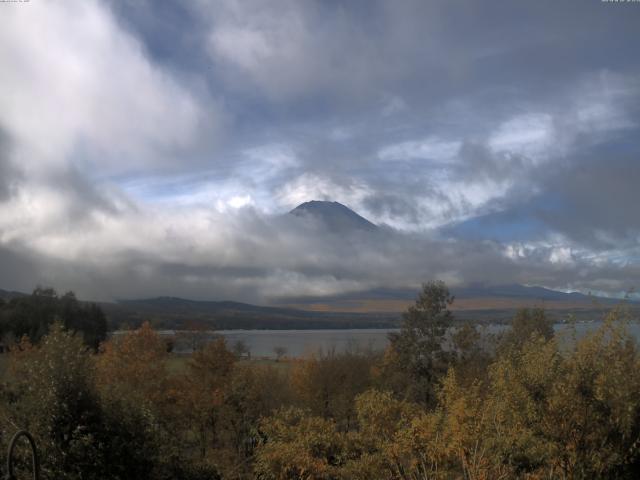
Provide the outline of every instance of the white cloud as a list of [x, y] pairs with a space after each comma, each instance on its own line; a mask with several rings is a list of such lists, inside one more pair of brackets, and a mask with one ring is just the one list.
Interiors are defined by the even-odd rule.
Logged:
[[210, 128], [215, 122], [177, 77], [153, 64], [148, 58], [143, 47], [135, 38], [121, 29], [109, 10], [95, 0], [69, 1], [60, 2], [33, 2], [4, 8], [0, 20], [0, 62], [3, 74], [2, 88], [0, 92], [0, 125], [7, 130], [16, 143], [16, 157], [23, 167], [35, 173], [43, 164], [60, 165], [68, 162], [71, 157], [103, 172], [119, 173], [173, 161], [170, 154], [189, 149], [198, 141], [199, 130], [208, 121]]
[[249, 195], [235, 195], [226, 201], [226, 205], [232, 208], [238, 209], [253, 204], [253, 198]]
[[423, 140], [409, 141], [390, 145], [383, 148], [378, 152], [378, 157], [383, 160], [398, 160], [421, 159], [430, 160], [440, 162], [446, 162], [454, 159], [461, 149], [462, 142], [444, 140], [434, 137], [429, 137]]
[[534, 167], [550, 160], [561, 158], [576, 149], [598, 144], [606, 140], [612, 133], [638, 126], [629, 116], [627, 102], [637, 94], [640, 83], [638, 77], [613, 75], [605, 71], [597, 75], [585, 75], [565, 98], [560, 106], [548, 107], [548, 112], [539, 112], [531, 111], [514, 115], [503, 122], [488, 137], [488, 145], [494, 153], [514, 154], [529, 161]]
[[304, 202], [311, 200], [328, 200], [337, 201], [355, 208], [372, 192], [371, 188], [363, 182], [343, 182], [339, 183], [326, 176], [310, 173], [305, 173], [286, 183], [276, 194], [277, 202], [289, 208], [294, 207]]
[[553, 118], [550, 114], [542, 113], [526, 113], [514, 117], [501, 124], [495, 132], [489, 137], [488, 146], [496, 153], [507, 152], [523, 156], [536, 162], [546, 160], [552, 152], [550, 151], [555, 142], [555, 134]]
[[573, 263], [572, 251], [570, 247], [553, 247], [549, 256], [549, 261], [554, 264], [568, 264]]

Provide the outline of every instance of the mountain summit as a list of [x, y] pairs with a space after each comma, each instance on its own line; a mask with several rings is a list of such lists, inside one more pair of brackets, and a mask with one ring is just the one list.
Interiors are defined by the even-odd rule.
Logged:
[[322, 223], [330, 230], [334, 232], [343, 232], [353, 230], [375, 231], [378, 227], [374, 224], [347, 207], [337, 202], [323, 201], [314, 200], [301, 204], [289, 212], [296, 217], [309, 218]]

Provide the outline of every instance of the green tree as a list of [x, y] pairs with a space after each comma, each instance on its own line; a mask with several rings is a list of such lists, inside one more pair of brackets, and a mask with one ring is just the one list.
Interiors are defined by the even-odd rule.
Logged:
[[424, 405], [434, 405], [436, 400], [436, 388], [438, 380], [443, 376], [451, 359], [451, 353], [443, 350], [447, 329], [451, 326], [452, 316], [449, 308], [454, 299], [444, 282], [434, 281], [424, 284], [415, 304], [409, 307], [403, 315], [403, 321], [400, 332], [389, 334], [390, 344], [389, 351], [385, 356], [380, 372], [384, 386], [393, 390], [398, 394], [403, 395]]
[[37, 287], [30, 296], [11, 298], [0, 310], [0, 333], [12, 333], [16, 339], [26, 334], [34, 344], [49, 331], [49, 327], [56, 321], [60, 321], [67, 330], [80, 332], [85, 343], [96, 351], [100, 342], [106, 338], [107, 328], [107, 320], [101, 308], [93, 303], [79, 302], [73, 292], [68, 292], [60, 297], [53, 288]]
[[459, 381], [470, 387], [474, 382], [486, 380], [488, 367], [492, 360], [492, 349], [494, 338], [493, 336], [487, 337], [477, 326], [470, 323], [466, 323], [454, 329], [451, 339], [455, 355], [453, 365], [455, 365], [456, 375]]
[[546, 340], [551, 339], [554, 335], [553, 322], [542, 308], [524, 308], [517, 311], [511, 323], [510, 329], [506, 331], [500, 340], [499, 348], [503, 349], [508, 348], [520, 348], [534, 336], [539, 336]]

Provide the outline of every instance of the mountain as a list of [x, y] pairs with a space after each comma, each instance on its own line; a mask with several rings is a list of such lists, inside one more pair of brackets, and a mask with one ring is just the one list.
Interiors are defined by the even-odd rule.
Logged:
[[179, 329], [195, 325], [202, 325], [209, 329], [302, 329], [383, 328], [398, 326], [398, 315], [388, 313], [324, 312], [305, 311], [290, 308], [262, 306], [230, 301], [198, 301], [172, 297], [158, 297], [146, 299], [124, 300], [113, 303], [100, 303], [107, 316], [112, 330], [125, 325], [138, 325], [149, 319], [156, 328]]
[[[452, 307], [455, 317], [462, 320], [493, 321], [506, 321], [511, 318], [516, 310], [521, 308], [542, 307], [554, 318], [563, 319], [570, 313], [583, 320], [601, 318], [603, 312], [620, 303], [620, 299], [597, 297], [574, 292], [568, 293], [552, 290], [542, 287], [511, 284], [498, 286], [474, 285], [463, 287], [451, 287], [451, 293], [456, 297]], [[354, 292], [324, 297], [301, 297], [280, 299], [278, 304], [292, 308], [314, 311], [363, 313], [368, 312], [385, 313], [402, 312], [416, 300], [420, 288], [409, 289], [378, 288], [361, 292]], [[633, 310], [638, 310], [640, 302], [634, 301], [626, 301]]]
[[314, 200], [301, 204], [289, 212], [296, 217], [312, 219], [323, 224], [330, 231], [340, 233], [357, 230], [372, 232], [378, 230], [377, 226], [344, 205], [337, 202], [323, 201]]
[[460, 298], [476, 298], [497, 297], [519, 299], [528, 299], [542, 301], [553, 301], [557, 300], [561, 301], [580, 302], [597, 302], [610, 304], [619, 302], [619, 299], [614, 299], [587, 295], [577, 292], [571, 292], [567, 293], [537, 286], [527, 286], [519, 284], [509, 284], [505, 285], [492, 286], [474, 285], [461, 288], [456, 288], [452, 289], [453, 294]]
[[[419, 292], [418, 288], [381, 288], [373, 290], [323, 297], [304, 297], [280, 299], [277, 305], [262, 306], [230, 301], [197, 301], [174, 297], [160, 297], [99, 303], [107, 317], [111, 329], [140, 325], [144, 320], [150, 320], [155, 327], [161, 329], [179, 329], [203, 326], [209, 329], [308, 329], [385, 328], [398, 326], [401, 312], [414, 302]], [[601, 319], [604, 313], [621, 300], [589, 296], [578, 293], [565, 293], [540, 287], [513, 284], [497, 286], [474, 285], [465, 287], [455, 287], [450, 290], [456, 298], [452, 307], [456, 320], [492, 323], [508, 322], [518, 308], [539, 306], [544, 308], [554, 320], [564, 320], [569, 313], [581, 320]], [[0, 290], [0, 298], [8, 299], [27, 295], [23, 293]], [[627, 302], [636, 316], [639, 312], [640, 302]]]

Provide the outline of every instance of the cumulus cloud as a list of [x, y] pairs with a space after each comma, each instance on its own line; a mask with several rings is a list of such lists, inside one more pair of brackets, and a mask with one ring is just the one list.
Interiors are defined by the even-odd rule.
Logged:
[[95, 0], [85, 2], [37, 3], [29, 5], [11, 6], [3, 11], [0, 33], [0, 56], [3, 68], [3, 87], [0, 93], [0, 123], [14, 141], [16, 158], [26, 170], [34, 172], [48, 166], [56, 168], [73, 160], [101, 172], [116, 173], [174, 162], [180, 152], [192, 148], [198, 141], [198, 129], [215, 121], [179, 79], [157, 67], [148, 59], [144, 48], [137, 39], [121, 29], [108, 8]]

